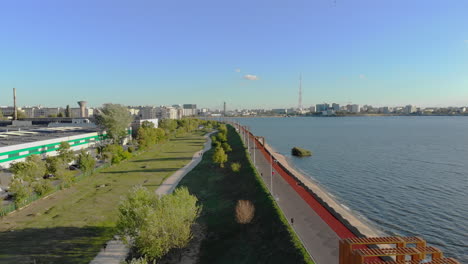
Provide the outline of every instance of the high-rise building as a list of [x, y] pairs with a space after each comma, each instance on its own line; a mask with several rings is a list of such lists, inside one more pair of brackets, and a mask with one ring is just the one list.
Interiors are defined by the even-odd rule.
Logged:
[[335, 111], [339, 111], [340, 109], [340, 105], [336, 103], [333, 103], [332, 105], [332, 109]]

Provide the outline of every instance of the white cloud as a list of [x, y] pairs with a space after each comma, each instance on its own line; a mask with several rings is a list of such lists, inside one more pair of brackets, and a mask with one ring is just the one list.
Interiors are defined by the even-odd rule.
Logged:
[[259, 80], [258, 76], [254, 75], [246, 74], [248, 75], [244, 75], [244, 79], [249, 80]]
[[237, 69], [234, 70], [239, 73], [240, 71], [241, 73], [241, 70], [237, 68]]
[[463, 41], [466, 42], [464, 43], [468, 44], [468, 39]]
[[364, 79], [367, 77], [363, 74], [360, 74], [359, 77], [360, 79]]

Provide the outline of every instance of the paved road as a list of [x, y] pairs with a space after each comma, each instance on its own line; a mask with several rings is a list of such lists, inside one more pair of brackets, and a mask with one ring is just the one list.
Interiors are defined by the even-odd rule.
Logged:
[[[255, 164], [257, 169], [271, 193], [271, 179], [273, 179], [273, 195], [279, 206], [288, 219], [294, 218], [294, 223], [292, 226], [302, 241], [304, 245], [314, 260], [318, 264], [337, 264], [339, 255], [338, 246], [339, 237], [322, 219], [277, 172], [273, 168], [273, 177], [270, 177], [271, 173], [271, 168], [270, 161], [265, 158], [259, 149], [253, 149], [253, 141], [251, 141], [249, 152], [253, 161], [255, 155]], [[249, 141], [244, 144], [248, 146]]]
[[[156, 190], [155, 192], [160, 195], [170, 194], [176, 187], [182, 178], [196, 166], [202, 159], [202, 154], [211, 148], [211, 143], [210, 134], [217, 132], [215, 131], [204, 136], [207, 141], [205, 142], [204, 149], [199, 151], [194, 154], [191, 161], [186, 165], [178, 170], [164, 181]], [[128, 249], [125, 244], [116, 237], [115, 239], [108, 242], [105, 248], [101, 250], [97, 256], [89, 264], [119, 264], [123, 262], [128, 254]]]

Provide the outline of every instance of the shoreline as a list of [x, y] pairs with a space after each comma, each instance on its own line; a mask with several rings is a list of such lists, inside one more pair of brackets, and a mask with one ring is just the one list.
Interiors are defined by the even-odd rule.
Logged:
[[374, 227], [370, 223], [366, 223], [353, 213], [351, 209], [347, 209], [334, 198], [330, 193], [320, 186], [309, 177], [302, 173], [297, 170], [285, 156], [281, 154], [275, 149], [269, 145], [270, 144], [265, 143], [265, 148], [268, 149], [275, 159], [291, 172], [306, 186], [311, 190], [320, 198], [330, 207], [336, 211], [341, 217], [347, 221], [360, 232], [367, 237], [376, 237], [385, 236], [385, 232]]

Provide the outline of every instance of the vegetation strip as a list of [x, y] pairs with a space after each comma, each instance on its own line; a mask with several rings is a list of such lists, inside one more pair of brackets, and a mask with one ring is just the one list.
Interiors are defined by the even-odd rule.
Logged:
[[[205, 154], [203, 159], [198, 166], [185, 176], [180, 185], [188, 188], [189, 192], [198, 198], [202, 206], [201, 216], [197, 221], [205, 230], [205, 238], [202, 243], [198, 263], [314, 263], [311, 259], [285, 218], [268, 192], [248, 157], [244, 146], [239, 136], [232, 127], [228, 125], [227, 142], [233, 150], [227, 153], [228, 163], [237, 165], [220, 167], [225, 162], [222, 153], [213, 159], [216, 149], [212, 149]], [[235, 212], [246, 210], [241, 214]], [[213, 161], [221, 165], [214, 165]]]
[[0, 263], [55, 263], [88, 263], [98, 253], [100, 249], [115, 233], [115, 223], [117, 219], [117, 206], [121, 196], [135, 185], [140, 184], [153, 191], [159, 186], [164, 179], [191, 160], [193, 153], [202, 148], [204, 142], [201, 131], [194, 134], [187, 134], [179, 133], [177, 137], [163, 144], [154, 145], [144, 152], [137, 156], [112, 167], [104, 169], [97, 175], [85, 178], [68, 189], [56, 192], [53, 196], [37, 201], [34, 205], [0, 219], [0, 240], [3, 244], [0, 248]]

